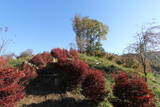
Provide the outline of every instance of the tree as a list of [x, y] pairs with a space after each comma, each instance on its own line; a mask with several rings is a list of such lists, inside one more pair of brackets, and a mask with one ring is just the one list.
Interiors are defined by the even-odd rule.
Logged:
[[86, 52], [90, 54], [91, 53], [98, 50], [99, 51], [103, 50], [101, 42], [101, 40], [105, 40], [106, 38], [106, 36], [108, 32], [108, 26], [104, 25], [103, 23], [93, 19], [91, 19], [88, 17], [82, 17], [78, 15], [77, 14], [74, 18], [73, 23], [73, 29], [76, 35], [76, 41], [78, 48], [79, 51], [82, 52]]
[[[6, 46], [9, 42], [10, 41], [2, 36], [0, 38], [0, 54], [1, 54], [5, 51], [6, 47]], [[8, 27], [0, 27], [0, 33], [5, 32], [9, 31], [8, 30]]]
[[32, 49], [28, 49], [26, 50], [19, 55], [18, 58], [20, 58], [31, 57], [33, 54], [33, 50]]
[[12, 59], [16, 58], [16, 54], [14, 53], [10, 53], [2, 55], [5, 59], [10, 60], [14, 60]]
[[152, 54], [151, 53], [155, 52], [155, 51], [159, 50], [160, 42], [160, 24], [159, 26], [151, 24], [148, 25], [150, 26], [144, 25], [143, 24], [141, 31], [136, 34], [134, 43], [133, 43], [126, 49], [130, 51], [128, 52], [132, 52], [136, 54], [138, 60], [143, 67], [143, 72], [145, 76], [145, 80], [147, 81], [147, 64], [148, 56]]

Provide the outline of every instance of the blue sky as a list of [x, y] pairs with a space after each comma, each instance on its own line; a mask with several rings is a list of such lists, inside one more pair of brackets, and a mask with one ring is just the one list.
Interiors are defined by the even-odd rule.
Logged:
[[122, 53], [123, 49], [124, 49], [130, 41], [131, 43], [133, 37], [140, 27], [141, 25], [146, 23], [152, 20], [153, 18], [160, 22], [160, 0], [0, 0], [0, 26], [8, 26], [9, 29], [7, 33], [1, 33], [0, 36], [5, 36], [5, 37], [13, 40], [13, 42], [9, 44], [7, 48], [7, 52], [13, 52], [17, 54], [27, 49], [33, 49], [35, 53], [46, 51], [48, 51], [53, 48], [58, 47], [65, 48], [69, 48], [69, 43], [74, 42], [75, 40], [75, 35], [72, 28], [72, 19], [76, 13], [82, 16], [88, 16], [91, 18], [96, 19], [100, 21], [109, 26], [109, 33], [107, 36], [108, 39], [105, 41], [103, 41], [103, 46], [107, 52], [118, 53]]

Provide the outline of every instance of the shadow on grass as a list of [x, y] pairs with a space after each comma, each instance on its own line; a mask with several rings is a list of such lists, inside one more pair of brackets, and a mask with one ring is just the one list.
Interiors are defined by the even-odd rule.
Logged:
[[110, 74], [119, 70], [121, 70], [119, 68], [113, 65], [109, 65], [111, 66], [98, 66], [94, 68], [99, 69], [105, 71], [105, 73]]
[[60, 93], [65, 93], [65, 90], [63, 88], [57, 87], [54, 85], [54, 77], [49, 76], [51, 77], [43, 76], [38, 76], [37, 78], [31, 81], [30, 82], [26, 87], [26, 88], [25, 90], [27, 95], [37, 95], [41, 96], [46, 95], [53, 93], [59, 94]]
[[32, 103], [34, 104], [26, 105], [21, 106], [23, 107], [96, 107], [96, 106], [92, 104], [87, 100], [76, 100], [73, 98], [67, 97], [69, 98], [65, 98], [60, 100], [48, 100], [44, 102], [36, 104]]

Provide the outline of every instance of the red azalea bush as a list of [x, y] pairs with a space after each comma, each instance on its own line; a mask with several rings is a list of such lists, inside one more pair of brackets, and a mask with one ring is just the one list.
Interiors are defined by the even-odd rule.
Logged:
[[44, 53], [38, 54], [31, 59], [30, 62], [35, 65], [39, 68], [41, 68], [45, 67], [48, 63], [53, 61], [53, 59], [50, 53], [46, 52], [42, 52]]
[[68, 52], [66, 49], [54, 48], [56, 49], [52, 49], [51, 51], [51, 55], [59, 60], [63, 60], [68, 58], [68, 54], [67, 56]]
[[22, 71], [17, 71], [17, 69], [13, 68], [0, 68], [0, 106], [5, 107], [14, 107], [15, 103], [24, 97], [25, 93], [24, 92], [24, 88], [21, 83], [20, 81], [22, 77], [23, 79], [24, 75], [24, 72]]
[[113, 102], [113, 105], [116, 107], [122, 107], [120, 106], [127, 107], [154, 107], [153, 100], [154, 96], [151, 91], [152, 90], [149, 90], [146, 82], [142, 79], [138, 77], [130, 78], [129, 79], [128, 75], [123, 72], [121, 72], [116, 76], [115, 77], [115, 84], [113, 88], [113, 92], [114, 96], [116, 96], [118, 98], [117, 101]]
[[71, 50], [69, 51], [65, 49], [56, 48], [51, 50], [51, 55], [56, 58], [60, 61], [65, 60], [70, 58], [74, 59], [78, 59], [79, 57], [78, 56], [78, 52], [75, 50]]
[[59, 66], [57, 66], [58, 68], [56, 69], [61, 69], [61, 70], [63, 73], [62, 77], [63, 79], [63, 86], [66, 86], [67, 88], [67, 89], [71, 90], [75, 88], [79, 85], [81, 84], [85, 77], [85, 73], [86, 73], [88, 69], [88, 65], [82, 61], [80, 60], [64, 60], [63, 62], [59, 62], [57, 65]]
[[21, 70], [23, 70], [25, 75], [24, 80], [27, 81], [31, 79], [35, 79], [38, 75], [36, 71], [37, 69], [32, 65], [26, 63], [24, 63], [22, 64], [21, 65], [19, 68]]
[[71, 58], [78, 59], [79, 58], [78, 53], [78, 51], [73, 49], [72, 48], [69, 52], [71, 56]]
[[107, 92], [105, 89], [105, 78], [103, 72], [102, 72], [99, 70], [94, 70], [90, 69], [88, 72], [88, 73], [85, 79], [82, 84], [82, 93], [85, 97], [89, 98], [92, 102], [97, 103], [98, 103], [104, 100], [105, 96], [106, 96]]

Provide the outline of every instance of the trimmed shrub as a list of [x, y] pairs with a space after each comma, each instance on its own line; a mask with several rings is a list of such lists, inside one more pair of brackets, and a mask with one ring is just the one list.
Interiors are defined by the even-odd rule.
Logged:
[[13, 68], [6, 68], [2, 69], [1, 67], [0, 72], [0, 106], [5, 107], [14, 107], [17, 101], [18, 101], [23, 98], [25, 94], [24, 92], [24, 88], [21, 83], [20, 80], [23, 76], [24, 78], [24, 74], [23, 71], [17, 71], [17, 69]]
[[151, 91], [150, 89], [149, 91], [147, 84], [144, 80], [140, 78], [135, 76], [131, 78], [127, 77], [129, 76], [123, 72], [121, 72], [115, 76], [115, 84], [113, 88], [113, 93], [116, 98], [117, 96], [117, 100], [116, 100], [113, 102], [112, 102], [115, 107], [122, 107], [120, 106], [127, 107], [154, 107], [153, 100], [154, 96]]
[[78, 52], [79, 51], [73, 49], [69, 51], [70, 55], [70, 58], [79, 59]]
[[88, 73], [85, 79], [82, 84], [82, 94], [93, 102], [95, 103], [99, 103], [99, 102], [103, 101], [107, 93], [107, 91], [105, 89], [105, 78], [103, 72], [102, 72], [98, 70], [94, 70], [90, 69], [89, 68]]
[[77, 86], [81, 84], [85, 77], [85, 73], [86, 73], [88, 69], [88, 65], [82, 61], [80, 60], [64, 60], [64, 61], [57, 64], [57, 70], [61, 70], [63, 74], [62, 76], [63, 82], [63, 84], [62, 85], [69, 90], [71, 90], [75, 88], [77, 88]]
[[66, 49], [54, 48], [56, 49], [52, 49], [51, 51], [51, 55], [59, 60], [64, 60], [68, 58], [68, 54], [67, 56], [68, 52]]
[[50, 53], [46, 52], [43, 52], [43, 53], [35, 55], [30, 61], [31, 63], [37, 66], [37, 67], [41, 69], [41, 68], [45, 67], [48, 63], [53, 61], [53, 58]]
[[79, 57], [78, 56], [78, 52], [75, 50], [71, 50], [69, 51], [65, 49], [56, 48], [51, 50], [51, 55], [56, 58], [59, 60], [57, 61], [62, 61], [68, 59], [78, 59]]
[[35, 79], [38, 75], [36, 71], [37, 69], [32, 65], [25, 63], [21, 64], [21, 66], [19, 67], [19, 71], [20, 70], [24, 71], [25, 77], [23, 78], [26, 82], [27, 81], [31, 79]]

